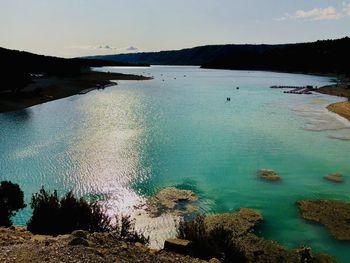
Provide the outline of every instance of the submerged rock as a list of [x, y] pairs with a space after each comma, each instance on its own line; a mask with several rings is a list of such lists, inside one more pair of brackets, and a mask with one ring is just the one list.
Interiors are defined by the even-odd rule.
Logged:
[[332, 174], [325, 176], [324, 175], [324, 179], [326, 179], [326, 180], [338, 183], [343, 183], [344, 181], [342, 174], [338, 173], [334, 173], [336, 174]]
[[246, 208], [242, 208], [236, 212], [211, 215], [207, 215], [204, 220], [206, 231], [210, 231], [216, 228], [222, 228], [232, 233], [232, 241], [245, 255], [247, 262], [262, 263], [278, 262], [293, 263], [305, 262], [324, 263], [329, 263], [336, 262], [335, 260], [326, 254], [318, 253], [313, 254], [310, 248], [303, 248], [291, 250], [279, 244], [275, 241], [270, 240], [266, 240], [258, 236], [254, 232], [255, 228], [263, 219], [262, 215], [257, 210]]
[[209, 231], [217, 227], [221, 227], [227, 230], [232, 231], [233, 236], [241, 236], [245, 235], [253, 230], [255, 226], [263, 220], [262, 215], [254, 209], [246, 208], [241, 208], [240, 210], [234, 213], [225, 213], [221, 214], [209, 215], [205, 218], [205, 222], [206, 226]]
[[259, 169], [257, 173], [258, 178], [269, 181], [277, 181], [281, 180], [281, 178], [274, 170], [266, 169]]
[[297, 202], [301, 213], [301, 216], [305, 219], [317, 222], [324, 225], [336, 239], [341, 240], [350, 240], [350, 203], [345, 203], [337, 201], [327, 200], [303, 200]]
[[234, 213], [227, 213], [214, 215], [210, 215], [205, 218], [205, 222], [206, 226], [209, 231], [215, 228], [223, 228], [226, 230], [231, 231], [233, 241], [243, 252], [248, 262], [298, 262], [298, 255], [295, 251], [291, 251], [274, 241], [263, 239], [254, 234], [254, 229], [263, 219], [262, 215], [257, 210], [246, 208], [242, 208]]
[[156, 195], [152, 197], [147, 201], [148, 211], [152, 217], [156, 217], [165, 212], [171, 212], [180, 215], [190, 214], [195, 212], [198, 210], [198, 206], [194, 203], [198, 200], [198, 198], [195, 193], [189, 190], [183, 190], [173, 187], [168, 187], [159, 191]]

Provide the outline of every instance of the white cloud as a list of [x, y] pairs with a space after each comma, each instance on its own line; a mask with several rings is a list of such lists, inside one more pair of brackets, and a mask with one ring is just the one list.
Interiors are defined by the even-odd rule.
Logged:
[[[306, 11], [304, 10], [298, 10], [293, 14], [286, 13], [285, 15], [279, 18], [276, 18], [273, 20], [278, 21], [283, 21], [289, 19], [299, 19], [315, 21], [320, 20], [337, 20], [342, 18], [345, 16], [341, 13], [343, 12], [338, 12], [338, 11], [335, 7], [331, 6], [324, 8], [315, 8], [311, 10]], [[343, 3], [343, 11], [350, 15], [350, 4]]]
[[131, 46], [125, 49], [128, 51], [138, 51], [139, 49], [133, 46]]
[[279, 18], [274, 18], [275, 21], [284, 21], [288, 18], [284, 17], [277, 17]]
[[84, 50], [89, 51], [107, 51], [126, 52], [134, 52], [139, 51], [139, 48], [133, 46], [125, 47], [115, 47], [107, 44], [105, 45], [91, 46], [87, 45], [83, 46], [73, 46], [69, 48]]
[[350, 16], [350, 4], [345, 2], [341, 3], [343, 4], [343, 10], [346, 15]]
[[295, 12], [294, 17], [297, 18], [307, 19], [314, 20], [336, 20], [341, 18], [342, 16], [342, 14], [337, 11], [337, 9], [331, 6], [324, 8], [315, 8], [309, 11], [299, 10]]
[[284, 16], [276, 18], [273, 19], [276, 21], [285, 21], [285, 20], [293, 18], [289, 13], [285, 13]]

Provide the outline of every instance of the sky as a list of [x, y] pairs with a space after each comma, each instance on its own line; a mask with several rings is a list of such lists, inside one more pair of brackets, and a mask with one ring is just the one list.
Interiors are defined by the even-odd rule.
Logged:
[[0, 47], [29, 51], [34, 53], [66, 57], [73, 57], [100, 54], [108, 54], [170, 50], [179, 49], [211, 44], [232, 44], [289, 43], [313, 41], [321, 39], [332, 39], [350, 36], [350, 1], [327, 0], [184, 0], [33, 0], [0, 0]]

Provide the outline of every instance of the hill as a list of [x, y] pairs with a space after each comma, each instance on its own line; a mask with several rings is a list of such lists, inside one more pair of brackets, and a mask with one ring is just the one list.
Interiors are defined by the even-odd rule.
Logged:
[[211, 45], [179, 50], [125, 54], [88, 57], [97, 59], [137, 63], [143, 63], [165, 65], [200, 65], [205, 68], [235, 69], [238, 70], [267, 70], [293, 72], [332, 74], [343, 74], [350, 75], [350, 67], [348, 66], [350, 55], [348, 48], [350, 45], [350, 38], [347, 37], [335, 40], [323, 40], [307, 43], [288, 44], [266, 45], [249, 45], [251, 44], [241, 45], [230, 44], [228, 45]]

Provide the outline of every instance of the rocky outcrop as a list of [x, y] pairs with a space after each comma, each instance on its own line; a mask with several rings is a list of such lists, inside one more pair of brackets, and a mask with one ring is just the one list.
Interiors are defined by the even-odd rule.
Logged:
[[263, 180], [270, 181], [277, 181], [281, 180], [281, 176], [278, 175], [274, 170], [266, 169], [259, 169], [257, 173], [258, 178]]
[[157, 263], [163, 262], [176, 263], [196, 263], [207, 262], [192, 257], [162, 250], [153, 250], [139, 243], [132, 243], [121, 241], [116, 239], [113, 233], [86, 233], [86, 239], [83, 231], [74, 232], [70, 235], [62, 235], [55, 237], [42, 235], [38, 236], [27, 232], [25, 228], [16, 228], [11, 229], [9, 228], [0, 228], [0, 262], [15, 263], [27, 263], [31, 262], [35, 263], [48, 262], [56, 263], [57, 262], [80, 262], [84, 263], [97, 262], [120, 262], [124, 263], [128, 262]]
[[336, 174], [332, 174], [325, 176], [324, 175], [324, 179], [337, 183], [343, 183], [344, 181], [342, 174], [338, 173], [334, 173]]
[[80, 237], [73, 237], [73, 238], [68, 244], [68, 245], [73, 246], [80, 245], [85, 246], [89, 246], [89, 242], [84, 238]]
[[345, 203], [337, 201], [327, 200], [305, 200], [299, 201], [297, 203], [301, 213], [301, 216], [305, 219], [317, 222], [325, 226], [336, 239], [341, 240], [350, 240], [350, 224], [349, 226], [350, 218], [350, 203]]
[[168, 187], [159, 191], [156, 195], [149, 198], [147, 202], [148, 212], [152, 217], [156, 217], [160, 215], [165, 212], [173, 213], [176, 215], [183, 215], [193, 213], [199, 209], [195, 202], [199, 199], [198, 198], [195, 193], [189, 190], [183, 190], [173, 187]]
[[205, 216], [205, 226], [209, 232], [215, 228], [223, 228], [226, 230], [231, 231], [232, 235], [232, 240], [237, 247], [243, 252], [248, 262], [261, 263], [272, 263], [276, 262], [295, 263], [305, 262], [322, 263], [329, 263], [336, 262], [334, 259], [327, 255], [321, 253], [313, 254], [309, 248], [301, 248], [293, 250], [288, 249], [274, 241], [264, 239], [257, 236], [254, 232], [255, 227], [264, 219], [258, 211], [247, 208], [240, 208], [237, 212], [212, 215]]
[[[292, 252], [280, 245], [276, 242], [262, 239], [254, 234], [254, 229], [263, 219], [262, 215], [258, 211], [247, 208], [242, 208], [237, 211], [238, 212], [213, 215], [207, 216], [205, 223], [209, 230], [218, 227], [232, 232], [233, 239], [237, 246], [241, 248], [248, 260], [248, 262], [298, 262], [296, 261], [292, 261], [297, 259], [298, 255]], [[291, 259], [291, 261], [287, 260]]]

